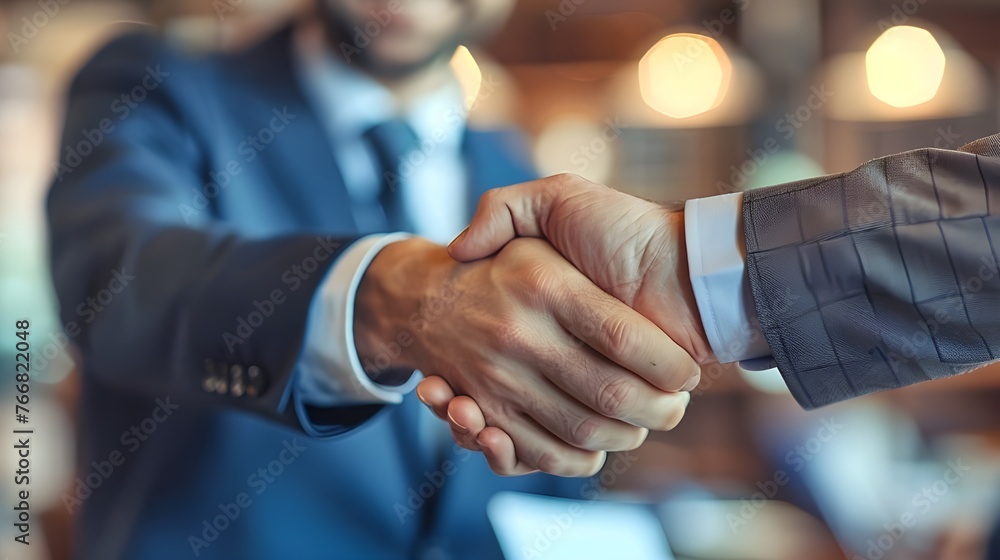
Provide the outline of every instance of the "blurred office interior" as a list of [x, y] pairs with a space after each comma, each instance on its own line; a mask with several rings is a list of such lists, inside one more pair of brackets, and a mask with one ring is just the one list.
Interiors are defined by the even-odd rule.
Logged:
[[[457, 52], [452, 64], [467, 94], [472, 125], [485, 128], [513, 122], [528, 133], [533, 158], [541, 173], [573, 172], [645, 198], [672, 201], [758, 187], [850, 169], [873, 157], [923, 147], [954, 148], [997, 131], [1000, 106], [1000, 4], [994, 0], [520, 0], [512, 17], [485, 49]], [[981, 559], [1000, 506], [1000, 367], [871, 396], [808, 413], [794, 403], [776, 372], [749, 373], [732, 366], [707, 367], [683, 424], [673, 432], [653, 435], [640, 450], [612, 458], [587, 497], [634, 499], [655, 504], [666, 535], [678, 559]], [[67, 559], [72, 541], [72, 518], [61, 496], [73, 485], [75, 373], [72, 346], [61, 332], [48, 275], [43, 200], [57, 157], [64, 90], [75, 70], [105, 40], [133, 24], [157, 26], [193, 51], [240, 48], [306, 10], [311, 0], [140, 0], [0, 1], [0, 209], [0, 326], [30, 316], [36, 354], [32, 396], [38, 433], [33, 488], [41, 531], [30, 550], [13, 543], [6, 524], [0, 550], [15, 559]], [[6, 505], [12, 488], [6, 474], [0, 487]], [[2, 446], [2, 465], [12, 464], [10, 445]], [[0, 425], [8, 433], [14, 419], [4, 413]], [[9, 402], [12, 383], [2, 383], [0, 393]]]

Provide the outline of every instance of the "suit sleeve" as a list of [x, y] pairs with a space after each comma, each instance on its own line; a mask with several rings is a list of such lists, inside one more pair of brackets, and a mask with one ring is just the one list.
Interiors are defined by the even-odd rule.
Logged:
[[748, 274], [759, 321], [778, 367], [795, 398], [804, 407], [813, 408], [877, 391], [970, 371], [1000, 357], [1000, 276], [997, 269], [1000, 227], [1000, 134], [973, 143], [957, 151], [924, 149], [876, 159], [848, 173], [747, 192], [743, 205]]
[[[331, 265], [353, 239], [332, 237], [320, 231], [250, 239], [214, 216], [212, 197], [207, 195], [208, 207], [192, 212], [193, 193], [202, 192], [208, 170], [205, 152], [180, 108], [193, 100], [178, 98], [176, 85], [190, 79], [179, 56], [147, 37], [132, 36], [114, 41], [81, 70], [70, 90], [59, 160], [47, 203], [51, 240], [51, 266], [64, 326], [80, 352], [84, 374], [117, 391], [161, 397], [166, 396], [201, 407], [244, 410], [320, 436], [336, 435], [362, 423], [376, 413], [380, 406], [308, 407], [295, 393], [295, 383], [310, 302]], [[319, 264], [316, 270], [285, 281], [306, 262]]]

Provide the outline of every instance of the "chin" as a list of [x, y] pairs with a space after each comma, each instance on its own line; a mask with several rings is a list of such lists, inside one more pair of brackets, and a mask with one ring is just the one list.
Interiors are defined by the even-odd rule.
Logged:
[[393, 40], [389, 39], [373, 44], [372, 49], [372, 56], [387, 65], [399, 65], [406, 66], [416, 64], [427, 63], [436, 56], [440, 51], [433, 48], [429, 49], [417, 42], [404, 40]]
[[445, 55], [444, 51], [426, 52], [426, 50], [418, 49], [411, 45], [379, 45], [371, 50], [366, 62], [369, 69], [375, 73], [389, 77], [399, 77], [414, 73], [432, 64], [434, 60]]

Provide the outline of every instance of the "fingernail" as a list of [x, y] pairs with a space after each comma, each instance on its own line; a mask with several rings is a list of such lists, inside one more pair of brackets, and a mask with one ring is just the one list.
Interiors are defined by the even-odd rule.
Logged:
[[689, 406], [691, 402], [691, 397], [692, 399], [690, 392], [685, 392], [686, 397], [687, 397], [685, 405], [685, 409]]
[[422, 395], [420, 390], [419, 386], [415, 392], [417, 397], [423, 404], [427, 406], [431, 406], [427, 399]]
[[457, 422], [454, 418], [449, 410], [447, 414], [449, 420], [452, 424], [454, 429], [455, 429], [462, 433], [467, 433], [468, 429]]
[[701, 378], [701, 367], [696, 365], [696, 369], [694, 372], [689, 378], [688, 380], [680, 390], [683, 391], [690, 391], [695, 389], [699, 385]]
[[449, 251], [453, 246], [458, 244], [467, 236], [469, 229], [468, 225], [448, 246]]

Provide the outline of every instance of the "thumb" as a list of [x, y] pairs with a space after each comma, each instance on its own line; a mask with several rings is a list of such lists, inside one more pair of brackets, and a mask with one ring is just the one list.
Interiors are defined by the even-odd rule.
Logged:
[[516, 237], [543, 237], [549, 214], [554, 203], [557, 184], [552, 177], [487, 191], [481, 198], [471, 223], [448, 247], [450, 257], [462, 262], [477, 260], [494, 254]]

